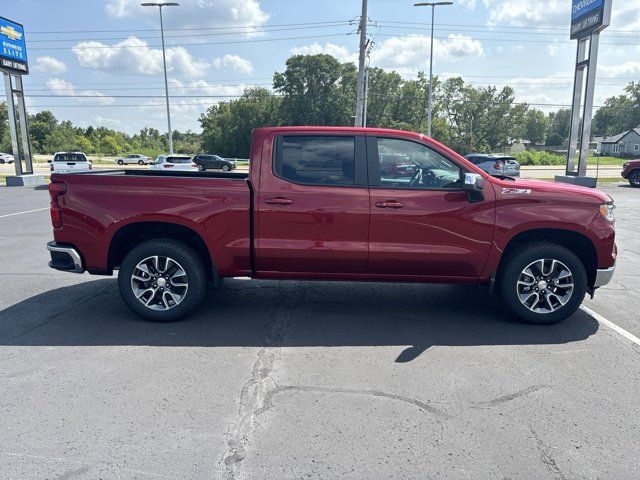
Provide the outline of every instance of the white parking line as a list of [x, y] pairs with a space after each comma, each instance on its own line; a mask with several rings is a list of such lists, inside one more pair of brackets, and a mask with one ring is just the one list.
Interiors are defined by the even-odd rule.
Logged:
[[640, 339], [629, 332], [620, 327], [614, 323], [608, 320], [599, 314], [584, 306], [581, 306], [580, 308], [600, 323], [608, 327], [627, 339], [640, 346]]
[[9, 217], [35, 212], [47, 210], [50, 208], [48, 207], [44, 207], [46, 208], [43, 208], [31, 210], [20, 212], [12, 213], [10, 214], [0, 215], [0, 218], [4, 218]]

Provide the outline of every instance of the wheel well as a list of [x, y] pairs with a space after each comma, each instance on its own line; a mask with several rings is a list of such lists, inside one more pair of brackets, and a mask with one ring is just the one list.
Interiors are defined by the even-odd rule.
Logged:
[[112, 239], [109, 250], [108, 257], [109, 270], [118, 267], [129, 251], [142, 242], [153, 239], [163, 238], [167, 238], [183, 242], [193, 248], [203, 262], [207, 271], [211, 274], [213, 273], [213, 265], [209, 252], [205, 243], [201, 236], [190, 228], [181, 225], [165, 222], [140, 222], [127, 225], [118, 230]]
[[570, 250], [577, 256], [584, 265], [587, 275], [589, 287], [594, 285], [597, 269], [597, 252], [592, 242], [585, 236], [579, 233], [567, 230], [553, 229], [537, 229], [520, 233], [510, 240], [503, 253], [497, 275], [500, 276], [500, 271], [505, 259], [509, 256], [512, 251], [527, 243], [543, 241], [547, 241], [561, 245]]

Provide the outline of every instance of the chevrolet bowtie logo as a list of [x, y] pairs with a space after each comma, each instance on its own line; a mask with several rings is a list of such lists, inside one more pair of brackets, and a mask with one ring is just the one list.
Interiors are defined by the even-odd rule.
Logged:
[[17, 31], [11, 26], [2, 26], [4, 27], [0, 27], [0, 34], [6, 35], [9, 39], [13, 40], [17, 40], [21, 39], [22, 35], [22, 33]]

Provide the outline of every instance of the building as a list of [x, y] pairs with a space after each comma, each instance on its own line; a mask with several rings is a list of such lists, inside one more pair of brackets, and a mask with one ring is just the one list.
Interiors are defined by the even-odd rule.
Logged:
[[638, 127], [611, 137], [604, 137], [600, 143], [599, 153], [604, 156], [627, 157], [640, 157], [640, 127]]

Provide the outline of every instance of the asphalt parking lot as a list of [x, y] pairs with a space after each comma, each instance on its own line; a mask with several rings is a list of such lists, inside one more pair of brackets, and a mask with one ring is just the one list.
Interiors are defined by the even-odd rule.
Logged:
[[[105, 479], [224, 478], [287, 479], [302, 478], [397, 479], [640, 479], [640, 348], [630, 337], [640, 335], [640, 192], [621, 184], [602, 188], [616, 199], [619, 259], [615, 281], [583, 304], [597, 315], [581, 310], [565, 322], [547, 328], [513, 323], [496, 300], [471, 287], [425, 285], [349, 284], [228, 280], [221, 289], [209, 292], [204, 306], [182, 323], [148, 324], [133, 316], [120, 300], [114, 279], [50, 271], [45, 244], [51, 238], [47, 190], [0, 187], [0, 479], [97, 478]], [[621, 327], [628, 336], [607, 326], [606, 319]]]

